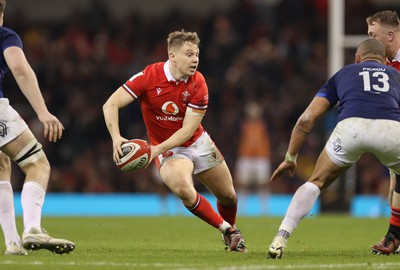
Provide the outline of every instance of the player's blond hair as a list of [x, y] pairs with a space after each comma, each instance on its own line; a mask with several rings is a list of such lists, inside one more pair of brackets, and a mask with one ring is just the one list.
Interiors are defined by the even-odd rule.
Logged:
[[392, 28], [395, 30], [400, 31], [400, 20], [396, 11], [393, 11], [388, 10], [384, 11], [381, 11], [374, 14], [370, 16], [366, 19], [366, 21], [368, 25], [372, 25], [374, 23], [378, 23], [382, 25], [383, 26]]
[[187, 42], [191, 43], [195, 45], [199, 46], [200, 42], [200, 38], [199, 38], [197, 33], [195, 32], [186, 32], [186, 31], [182, 29], [181, 31], [177, 31], [171, 32], [168, 36], [167, 42], [168, 44], [168, 51], [169, 51], [173, 48], [179, 48], [181, 47]]

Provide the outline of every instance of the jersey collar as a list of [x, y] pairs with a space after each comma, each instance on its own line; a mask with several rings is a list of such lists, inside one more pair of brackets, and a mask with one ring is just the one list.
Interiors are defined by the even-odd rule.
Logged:
[[[169, 82], [174, 81], [172, 82], [177, 82], [175, 78], [172, 76], [169, 65], [169, 60], [167, 60], [164, 64], [163, 68], [164, 70], [165, 75], [167, 79]], [[183, 79], [179, 81], [185, 81], [183, 82], [187, 83], [189, 78], [188, 76]]]
[[395, 61], [400, 62], [400, 49], [399, 49], [396, 55], [392, 61], [392, 62]]

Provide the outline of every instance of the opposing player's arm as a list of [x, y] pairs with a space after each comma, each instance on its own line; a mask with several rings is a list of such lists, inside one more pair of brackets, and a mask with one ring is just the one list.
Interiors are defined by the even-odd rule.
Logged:
[[325, 112], [329, 110], [330, 106], [330, 102], [326, 98], [320, 97], [315, 97], [312, 101], [307, 108], [299, 118], [294, 128], [293, 128], [287, 152], [284, 160], [273, 173], [270, 179], [271, 182], [274, 182], [280, 179], [281, 175], [287, 171], [291, 177], [293, 176], [297, 165], [296, 159], [299, 151], [305, 139], [307, 134], [311, 131], [316, 122]]
[[4, 50], [4, 58], [16, 81], [22, 92], [27, 99], [37, 115], [39, 119], [44, 126], [44, 137], [48, 137], [49, 141], [55, 142], [59, 139], [61, 139], [64, 127], [58, 119], [48, 111], [43, 97], [40, 90], [36, 75], [27, 60], [24, 53], [20, 47], [14, 46], [10, 46]]
[[330, 109], [331, 105], [329, 101], [325, 98], [321, 97], [315, 97], [303, 113], [299, 118], [294, 128], [293, 128], [289, 144], [288, 151], [289, 156], [297, 156], [298, 153], [305, 139], [307, 134], [312, 130], [317, 120]]
[[39, 115], [43, 112], [47, 112], [47, 108], [41, 93], [39, 87], [36, 77], [23, 52], [21, 48], [14, 46], [6, 48], [4, 52], [4, 57], [15, 79], [21, 90], [30, 103], [34, 110]]

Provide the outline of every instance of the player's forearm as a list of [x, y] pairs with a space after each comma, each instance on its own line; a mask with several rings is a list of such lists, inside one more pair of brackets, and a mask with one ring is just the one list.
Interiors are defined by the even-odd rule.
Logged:
[[157, 146], [158, 154], [164, 153], [164, 152], [176, 147], [180, 146], [191, 138], [196, 130], [199, 126], [203, 117], [204, 114], [199, 114], [195, 113], [197, 114], [186, 114], [181, 128], [175, 132], [172, 136]]
[[182, 128], [177, 131], [169, 138], [159, 145], [158, 144], [158, 149], [160, 153], [166, 152], [167, 151], [175, 147], [181, 146], [184, 143], [190, 139], [193, 135], [194, 131], [188, 129]]
[[291, 155], [295, 156], [299, 153], [300, 149], [304, 142], [308, 133], [311, 131], [314, 125], [314, 121], [305, 117], [304, 118], [304, 113], [299, 119], [296, 124], [292, 131], [291, 137], [287, 152]]
[[114, 104], [108, 102], [103, 105], [103, 113], [105, 121], [106, 126], [109, 132], [112, 139], [117, 138], [115, 137], [120, 136], [119, 121], [119, 111], [118, 107]]
[[38, 116], [44, 113], [48, 112], [44, 99], [42, 95], [37, 81], [36, 76], [33, 71], [30, 67], [26, 67], [25, 71], [20, 72], [16, 72], [13, 74], [17, 83], [21, 90], [24, 95], [27, 99]]
[[296, 156], [298, 155], [299, 151], [305, 140], [306, 136], [307, 135], [303, 134], [296, 129], [296, 127], [295, 127], [292, 132], [287, 152], [291, 155]]
[[299, 118], [292, 132], [292, 133], [288, 149], [288, 154], [295, 157], [299, 153], [300, 149], [304, 142], [308, 133], [312, 130], [315, 124], [318, 120], [325, 112], [329, 110], [330, 106], [330, 102], [325, 98], [315, 97], [307, 108], [302, 114]]

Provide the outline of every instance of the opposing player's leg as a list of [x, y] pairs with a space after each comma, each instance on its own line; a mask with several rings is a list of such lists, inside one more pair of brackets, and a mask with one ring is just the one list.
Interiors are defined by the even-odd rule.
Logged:
[[51, 237], [41, 228], [41, 220], [42, 208], [44, 201], [46, 190], [50, 175], [50, 166], [41, 146], [37, 141], [29, 129], [26, 129], [23, 133], [3, 147], [2, 150], [15, 161], [25, 174], [26, 176], [21, 195], [21, 200], [23, 212], [24, 231], [22, 237], [23, 247], [29, 250], [46, 249], [58, 254], [67, 253], [71, 252], [76, 247], [73, 242], [63, 239], [59, 239]]
[[235, 192], [231, 175], [225, 161], [223, 161], [218, 165], [197, 175], [200, 180], [217, 198], [217, 208], [223, 219], [233, 226], [223, 232], [223, 237], [224, 241], [230, 249], [232, 251], [243, 252], [247, 252], [247, 249], [245, 245], [245, 241], [240, 231], [236, 229], [237, 199], [236, 192]]
[[310, 212], [322, 190], [329, 186], [339, 175], [347, 169], [347, 167], [341, 167], [332, 162], [324, 148], [318, 159], [313, 173], [308, 182], [299, 187], [293, 197], [286, 214], [280, 226], [277, 234], [272, 241], [269, 247], [267, 258], [271, 258], [275, 259], [282, 258], [284, 251], [286, 248], [288, 239], [303, 217], [304, 217]]
[[286, 214], [279, 228], [278, 232], [272, 241], [269, 247], [267, 258], [274, 258], [272, 259], [282, 258], [284, 250], [286, 249], [287, 243], [289, 237], [297, 226], [301, 219], [309, 213], [316, 201], [320, 193], [320, 190], [318, 186], [311, 182], [307, 182], [298, 188], [293, 197], [289, 206]]
[[377, 243], [370, 247], [373, 254], [384, 254], [382, 255], [398, 254], [400, 251], [400, 247], [399, 243], [400, 239], [400, 176], [391, 170], [390, 175], [391, 187], [389, 193], [389, 202], [391, 209], [391, 217], [389, 223], [389, 227], [386, 235]]
[[23, 249], [21, 240], [19, 235], [17, 231], [15, 219], [14, 201], [13, 190], [10, 182], [11, 174], [11, 165], [9, 157], [0, 151], [0, 222], [3, 232], [6, 246], [5, 255], [27, 255], [26, 251]]

